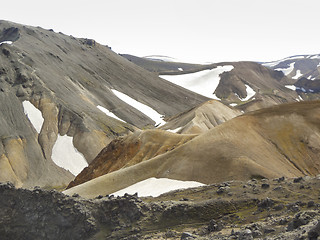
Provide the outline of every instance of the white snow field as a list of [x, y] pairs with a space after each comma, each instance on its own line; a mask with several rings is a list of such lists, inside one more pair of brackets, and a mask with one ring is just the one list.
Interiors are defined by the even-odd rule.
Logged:
[[4, 41], [0, 43], [0, 45], [5, 44], [9, 44], [10, 45], [14, 42], [10, 41]]
[[163, 125], [166, 123], [163, 119], [163, 116], [156, 111], [150, 107], [144, 104], [139, 102], [125, 94], [114, 89], [111, 89], [114, 94], [120, 99], [138, 110], [156, 122], [156, 125]]
[[24, 112], [38, 133], [40, 133], [44, 120], [44, 119], [40, 110], [35, 107], [31, 102], [27, 101], [23, 101], [22, 103], [24, 110]]
[[173, 62], [181, 62], [183, 63], [186, 62], [180, 59], [177, 59], [172, 57], [160, 55], [152, 55], [148, 56], [144, 56], [143, 58], [144, 58], [155, 61]]
[[292, 85], [285, 85], [285, 87], [294, 91], [296, 91], [296, 86]]
[[320, 59], [320, 55], [312, 55], [314, 56], [310, 56], [310, 59]]
[[171, 82], [175, 84], [202, 95], [214, 99], [218, 98], [213, 94], [219, 84], [220, 80], [220, 73], [231, 71], [234, 67], [231, 65], [225, 65], [223, 66], [219, 66], [216, 68], [209, 70], [205, 70], [194, 73], [179, 75], [160, 75], [160, 77]]
[[303, 77], [303, 75], [300, 70], [297, 70], [296, 74], [293, 78], [292, 76], [292, 79], [297, 79], [301, 77], [302, 75]]
[[124, 122], [126, 121], [124, 121], [111, 112], [107, 109], [99, 105], [96, 107], [101, 111], [107, 115], [120, 121]]
[[126, 193], [132, 195], [136, 193], [138, 193], [139, 198], [140, 197], [145, 197], [149, 196], [156, 197], [164, 193], [175, 190], [180, 189], [192, 188], [195, 187], [204, 186], [205, 184], [193, 181], [184, 181], [176, 180], [165, 178], [150, 178], [145, 180], [144, 180], [118, 191], [114, 193], [112, 193], [112, 195], [117, 196], [122, 196]]
[[256, 93], [249, 85], [245, 84], [247, 93], [247, 96], [244, 98], [238, 98], [242, 101], [246, 101], [248, 100], [256, 94]]
[[53, 147], [52, 151], [52, 155], [51, 157], [55, 164], [65, 169], [70, 171], [75, 176], [79, 174], [84, 168], [88, 166], [88, 164], [84, 157], [81, 153], [77, 151], [73, 144], [73, 137], [70, 137], [66, 135], [61, 136], [60, 133]]
[[294, 62], [290, 64], [288, 68], [278, 68], [274, 70], [281, 71], [282, 71], [286, 76], [290, 74], [294, 69], [295, 62]]
[[171, 130], [172, 129], [165, 130], [173, 133], [176, 133], [182, 129], [182, 127], [178, 127], [178, 128]]

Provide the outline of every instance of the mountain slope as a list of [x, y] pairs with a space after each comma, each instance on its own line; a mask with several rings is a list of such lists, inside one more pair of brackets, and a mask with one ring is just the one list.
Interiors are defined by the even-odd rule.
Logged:
[[211, 70], [200, 71], [194, 74], [178, 75], [175, 76], [161, 75], [163, 78], [194, 91], [205, 96], [219, 100], [224, 103], [234, 106], [244, 111], [250, 111], [277, 104], [297, 101], [298, 97], [297, 93], [285, 87], [287, 85], [293, 84], [296, 80], [288, 79], [282, 72], [275, 71], [254, 62], [233, 62], [231, 63], [223, 63], [215, 64]]
[[[68, 161], [73, 164], [77, 164], [69, 152], [80, 152], [84, 161], [90, 163], [96, 156], [112, 139], [141, 127], [153, 127], [156, 122], [152, 117], [133, 106], [132, 100], [135, 100], [155, 111], [157, 115], [171, 116], [187, 110], [207, 100], [208, 99], [163, 80], [114, 53], [107, 47], [101, 45], [90, 39], [79, 39], [49, 30], [45, 30], [39, 27], [25, 26], [0, 20], [0, 86], [3, 110], [1, 132], [2, 145], [0, 155], [4, 159], [1, 163], [5, 171], [1, 171], [0, 176], [1, 180], [11, 180], [19, 185], [27, 186], [31, 185], [61, 185], [71, 181], [72, 175], [55, 165], [59, 160], [63, 161], [61, 167], [65, 167], [63, 162]], [[33, 104], [28, 106], [40, 110], [44, 122], [38, 126], [33, 125], [33, 118], [22, 105], [24, 101]], [[7, 141], [19, 141], [11, 148], [7, 147]], [[56, 150], [57, 146], [62, 146], [58, 151], [61, 155], [57, 158]], [[68, 146], [60, 143], [68, 141]], [[119, 95], [127, 97], [125, 101]], [[23, 170], [18, 169], [22, 166]]]
[[189, 141], [197, 135], [175, 134], [160, 130], [146, 130], [144, 131], [137, 131], [122, 138], [113, 140], [107, 147], [103, 149], [87, 168], [86, 168], [69, 184], [68, 188], [75, 186], [108, 173], [137, 164], [172, 150]]
[[150, 177], [167, 178], [188, 181], [195, 181], [208, 184], [221, 181], [234, 180], [245, 180], [258, 177], [263, 178], [272, 178], [284, 176], [289, 177], [319, 174], [320, 168], [319, 158], [320, 148], [320, 128], [319, 123], [320, 101], [304, 102], [280, 105], [250, 113], [233, 119], [212, 129], [207, 132], [196, 137], [173, 150], [140, 163], [102, 176], [67, 190], [67, 194], [77, 193], [86, 197], [91, 197], [101, 194], [109, 194]]
[[[155, 59], [143, 58], [136, 57], [131, 55], [123, 54], [124, 57], [136, 64], [150, 71], [158, 74], [163, 78], [176, 84], [207, 97], [219, 100], [225, 104], [234, 106], [243, 111], [250, 111], [278, 104], [289, 102], [300, 101], [300, 98], [292, 86], [298, 79], [292, 79], [291, 68], [278, 68], [283, 64], [288, 64], [282, 61], [261, 64], [254, 62], [226, 62], [204, 65], [187, 64], [163, 59], [159, 60]], [[308, 64], [309, 71], [317, 71], [318, 62], [317, 55], [306, 56]]]
[[143, 57], [143, 58], [135, 56], [128, 54], [119, 54], [123, 57], [137, 65], [151, 72], [153, 72], [159, 75], [163, 75], [168, 74], [176, 75], [195, 72], [210, 69], [215, 65], [213, 64], [198, 64], [186, 63], [174, 61], [168, 61], [168, 58], [164, 59], [151, 58]]
[[289, 57], [281, 60], [270, 62], [262, 63], [263, 65], [271, 68], [275, 70], [282, 71], [289, 77], [290, 77], [296, 80], [302, 77], [304, 77], [310, 80], [313, 80], [320, 77], [320, 54], [315, 54], [313, 55], [298, 55]]
[[178, 133], [185, 134], [200, 134], [221, 124], [237, 116], [242, 114], [239, 110], [233, 109], [227, 106], [216, 100], [213, 100], [206, 102], [199, 106], [188, 111], [172, 117], [168, 119], [165, 125], [160, 127], [160, 129], [171, 131]]

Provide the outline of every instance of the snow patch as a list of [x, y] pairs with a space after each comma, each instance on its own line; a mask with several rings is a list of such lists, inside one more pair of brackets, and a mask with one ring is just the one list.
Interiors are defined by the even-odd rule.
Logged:
[[84, 168], [88, 166], [88, 164], [84, 157], [81, 153], [77, 151], [73, 144], [73, 137], [70, 137], [66, 135], [61, 136], [60, 133], [53, 147], [52, 151], [52, 155], [51, 157], [55, 164], [65, 169], [70, 171], [75, 176], [79, 174]]
[[248, 85], [246, 84], [245, 83], [247, 95], [245, 98], [240, 98], [240, 97], [238, 98], [242, 101], [247, 101], [257, 93]]
[[303, 76], [303, 75], [300, 70], [297, 70], [296, 75], [293, 77], [291, 78], [297, 80], [299, 78], [302, 76]]
[[160, 77], [173, 83], [180, 86], [192, 91], [209, 98], [214, 98], [219, 99], [213, 94], [220, 82], [220, 74], [230, 71], [234, 68], [232, 65], [226, 65], [224, 66], [219, 66], [213, 69], [209, 70], [205, 70], [194, 73], [179, 75], [160, 75]]
[[172, 130], [170, 129], [165, 130], [173, 133], [176, 133], [182, 129], [182, 127], [178, 127], [178, 128]]
[[296, 86], [292, 85], [285, 85], [285, 87], [294, 91], [296, 91]]
[[9, 44], [10, 45], [14, 42], [10, 41], [4, 41], [0, 43], [0, 45], [5, 44]]
[[311, 59], [320, 59], [320, 55], [315, 55], [311, 57], [309, 58]]
[[172, 62], [185, 62], [171, 57], [159, 55], [151, 55], [150, 56], [146, 56], [142, 57], [153, 61], [157, 61]]
[[213, 94], [212, 98], [216, 100], [217, 100], [221, 101], [222, 100], [215, 95], [217, 94]]
[[288, 68], [278, 68], [274, 70], [281, 71], [282, 71], [286, 76], [290, 74], [294, 69], [295, 62], [294, 62], [290, 64]]
[[116, 116], [116, 115], [111, 112], [107, 109], [99, 105], [96, 107], [101, 111], [107, 115], [120, 121], [124, 122], [126, 121], [124, 121]]
[[234, 107], [238, 105], [237, 103], [233, 103], [229, 104], [230, 106]]
[[179, 71], [183, 71], [183, 68], [178, 68]]
[[206, 185], [201, 183], [192, 181], [184, 181], [176, 180], [165, 178], [150, 178], [145, 180], [144, 180], [130, 186], [117, 192], [113, 193], [114, 196], [122, 196], [126, 193], [131, 194], [131, 195], [137, 193], [139, 197], [145, 197], [149, 196], [156, 197], [164, 193], [175, 190], [179, 189], [183, 189], [197, 187]]
[[24, 112], [38, 133], [40, 133], [44, 120], [44, 119], [40, 110], [35, 107], [31, 102], [27, 101], [23, 101], [22, 103], [24, 110]]
[[156, 111], [150, 107], [144, 104], [139, 102], [125, 94], [114, 89], [111, 89], [114, 94], [120, 99], [138, 110], [146, 115], [154, 121], [156, 122], [156, 125], [163, 125], [166, 123], [163, 119], [163, 115], [160, 114]]

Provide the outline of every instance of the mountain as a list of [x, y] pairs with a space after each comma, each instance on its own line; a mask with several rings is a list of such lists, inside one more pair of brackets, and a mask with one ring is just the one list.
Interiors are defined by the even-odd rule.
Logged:
[[[320, 169], [319, 156], [320, 142], [319, 121], [320, 101], [300, 102], [279, 105], [251, 112], [232, 119], [202, 134], [171, 150], [159, 155], [151, 155], [149, 159], [142, 158], [143, 154], [135, 157], [135, 165], [127, 166], [88, 181], [65, 191], [69, 195], [76, 193], [88, 198], [112, 193], [136, 183], [153, 177], [160, 178], [166, 178], [185, 181], [194, 181], [206, 184], [231, 180], [247, 180], [253, 178], [260, 178], [293, 177], [319, 174]], [[120, 146], [116, 145], [104, 152], [105, 157], [113, 156]], [[151, 152], [153, 148], [146, 144], [140, 146], [139, 151]], [[130, 148], [124, 148], [123, 156], [130, 155]], [[132, 138], [131, 144], [137, 142], [139, 138]], [[121, 161], [121, 157], [116, 160]]]
[[121, 54], [132, 62], [144, 68], [157, 74], [162, 78], [209, 98], [218, 100], [227, 105], [235, 107], [242, 111], [250, 111], [282, 103], [300, 101], [299, 96], [296, 91], [286, 87], [294, 84], [296, 80], [286, 76], [283, 72], [272, 69], [255, 62], [226, 62], [203, 65], [186, 64], [163, 60], [158, 60], [146, 58], [141, 58], [129, 55]]
[[213, 69], [211, 68], [216, 65], [212, 64], [198, 64], [186, 63], [175, 60], [169, 57], [158, 56], [140, 57], [135, 56], [128, 54], [121, 54], [119, 55], [123, 57], [137, 65], [151, 72], [153, 72], [159, 75], [168, 74], [176, 75], [188, 73], [196, 72], [208, 69]]
[[118, 136], [125, 135], [139, 128], [154, 128], [155, 124], [164, 123], [163, 117], [170, 117], [190, 109], [208, 100], [208, 98], [189, 91], [162, 79], [125, 59], [112, 51], [107, 46], [103, 46], [91, 39], [81, 39], [37, 27], [26, 26], [5, 21], [0, 21], [0, 84], [1, 112], [0, 116], [1, 126], [0, 132], [1, 142], [0, 146], [1, 168], [0, 181], [11, 181], [18, 186], [62, 186], [70, 182], [84, 167], [89, 164], [107, 144]]
[[[168, 119], [166, 124], [159, 128], [168, 131], [153, 130], [141, 131], [137, 131], [125, 137], [116, 139], [110, 143], [107, 147], [103, 149], [87, 168], [86, 168], [69, 184], [67, 188], [73, 187], [89, 180], [117, 170], [145, 161], [174, 149], [192, 139], [197, 135], [205, 132], [241, 114], [239, 111], [230, 108], [215, 100], [211, 100], [191, 110]], [[181, 134], [172, 134], [178, 132]]]
[[320, 54], [315, 54], [311, 55], [299, 55], [288, 57], [277, 61], [269, 62], [265, 62], [261, 64], [275, 70], [282, 71], [285, 75], [294, 79], [297, 80], [303, 77], [308, 79], [310, 80], [319, 79], [320, 77]]
[[144, 131], [137, 131], [122, 138], [113, 140], [107, 147], [103, 149], [87, 168], [86, 168], [69, 184], [68, 188], [78, 185], [87, 181], [111, 172], [127, 167], [132, 166], [141, 162], [145, 161], [174, 149], [193, 139], [197, 135], [176, 134], [165, 131], [157, 130], [146, 130]]
[[201, 105], [190, 110], [177, 115], [167, 119], [167, 123], [159, 128], [161, 129], [182, 134], [200, 134], [221, 124], [237, 116], [243, 114], [238, 110], [227, 106], [216, 100], [212, 100], [201, 104]]

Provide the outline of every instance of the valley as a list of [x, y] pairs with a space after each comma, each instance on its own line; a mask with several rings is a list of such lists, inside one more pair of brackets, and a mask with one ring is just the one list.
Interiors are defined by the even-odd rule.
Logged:
[[271, 62], [256, 62], [244, 61], [201, 64], [186, 63], [164, 56], [139, 57], [128, 54], [119, 54], [91, 39], [74, 37], [49, 29], [29, 26], [1, 20], [0, 25], [0, 203], [1, 213], [0, 235], [6, 239], [236, 239], [316, 239], [320, 234], [318, 221], [320, 160], [320, 103], [319, 92], [320, 59], [319, 54], [293, 56]]

